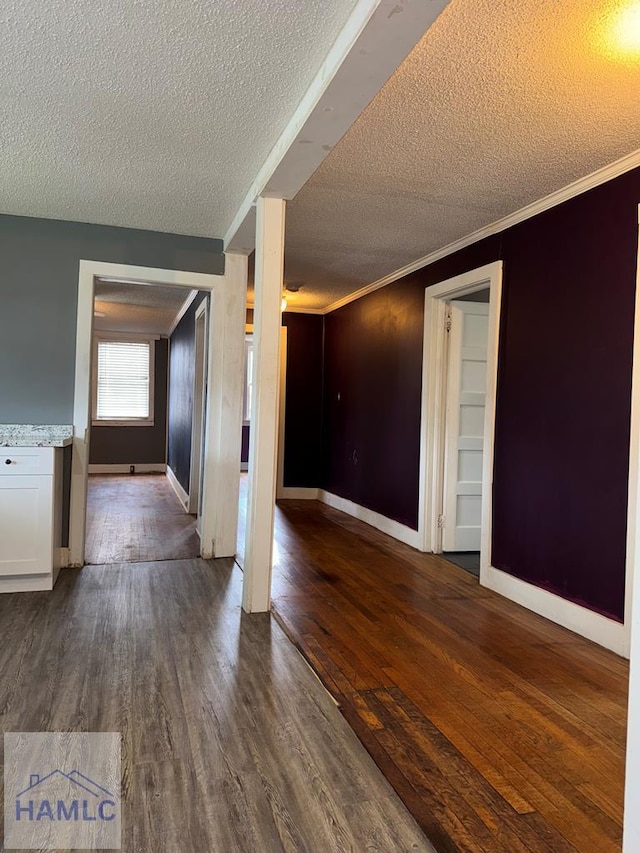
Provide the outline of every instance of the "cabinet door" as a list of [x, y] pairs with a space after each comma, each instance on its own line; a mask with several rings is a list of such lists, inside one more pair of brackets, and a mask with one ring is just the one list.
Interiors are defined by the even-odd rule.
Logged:
[[0, 480], [0, 576], [48, 573], [52, 572], [52, 476], [2, 476]]

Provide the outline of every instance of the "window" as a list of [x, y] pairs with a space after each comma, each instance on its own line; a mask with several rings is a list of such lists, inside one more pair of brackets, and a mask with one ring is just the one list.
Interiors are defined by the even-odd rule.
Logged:
[[153, 381], [154, 339], [108, 339], [97, 336], [94, 353], [94, 372], [93, 415], [92, 420], [94, 425], [135, 425], [150, 426], [154, 424], [153, 399]]
[[248, 336], [245, 340], [245, 382], [244, 405], [244, 410], [243, 419], [245, 424], [250, 424], [251, 412], [253, 397], [253, 358], [254, 352], [252, 336]]

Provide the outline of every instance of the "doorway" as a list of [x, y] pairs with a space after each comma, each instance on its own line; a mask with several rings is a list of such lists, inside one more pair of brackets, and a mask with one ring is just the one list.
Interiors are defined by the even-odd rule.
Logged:
[[490, 562], [491, 499], [499, 314], [501, 293], [502, 263], [497, 262], [427, 288], [425, 302], [420, 502], [421, 531], [424, 550], [443, 555], [483, 581]]
[[73, 422], [74, 430], [71, 482], [69, 566], [84, 566], [86, 513], [91, 405], [90, 383], [95, 280], [107, 276], [145, 284], [164, 284], [209, 292], [211, 301], [209, 342], [206, 357], [208, 370], [204, 445], [203, 449], [204, 465], [201, 484], [202, 522], [200, 556], [204, 558], [234, 556], [237, 526], [237, 497], [239, 486], [237, 467], [240, 451], [242, 381], [241, 376], [243, 330], [245, 319], [245, 294], [247, 262], [245, 257], [232, 254], [227, 257], [224, 276], [84, 260], [79, 263], [75, 385]]
[[111, 276], [95, 278], [92, 346], [91, 405], [85, 558], [87, 564], [106, 564], [191, 559], [201, 554], [198, 533], [205, 397], [204, 385], [208, 298], [203, 292], [158, 283], [146, 284]]
[[443, 491], [440, 519], [442, 556], [479, 579], [480, 561], [483, 477], [484, 423], [486, 400], [486, 376], [490, 290], [486, 288], [449, 302], [447, 314], [447, 363], [445, 383], [444, 456]]

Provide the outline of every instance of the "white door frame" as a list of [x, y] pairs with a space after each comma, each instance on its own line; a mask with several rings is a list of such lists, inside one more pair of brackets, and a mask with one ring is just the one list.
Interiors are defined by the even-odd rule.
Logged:
[[[203, 300], [196, 311], [194, 319], [194, 359], [195, 365], [193, 395], [193, 408], [191, 446], [188, 513], [197, 515], [197, 531], [200, 535], [201, 518], [200, 513], [201, 502], [200, 498], [201, 490], [202, 454], [205, 423], [204, 414], [206, 402], [206, 385], [207, 379], [205, 354], [207, 349], [209, 322], [207, 306], [207, 301]], [[203, 324], [204, 333], [200, 339], [199, 332], [199, 323]]]
[[100, 276], [121, 278], [142, 284], [178, 286], [211, 292], [208, 356], [208, 390], [205, 415], [206, 421], [203, 480], [201, 555], [205, 558], [235, 555], [236, 545], [242, 414], [242, 368], [245, 317], [247, 260], [245, 256], [228, 252], [225, 259], [225, 275], [214, 275], [85, 260], [81, 260], [79, 266], [74, 409], [74, 427], [70, 519], [70, 565], [80, 567], [84, 562], [90, 415], [91, 342], [93, 321], [94, 279]]
[[446, 314], [448, 302], [486, 288], [490, 288], [488, 342], [487, 349], [487, 380], [484, 431], [482, 510], [481, 576], [482, 583], [482, 566], [488, 566], [490, 557], [494, 434], [497, 364], [502, 284], [502, 262], [498, 261], [426, 288], [425, 302], [423, 354], [423, 379], [421, 429], [421, 451], [419, 501], [419, 535], [423, 551], [441, 553], [441, 538], [438, 522], [442, 509], [444, 489], [445, 409], [447, 358]]
[[285, 429], [286, 401], [287, 348], [288, 346], [287, 329], [286, 325], [281, 327], [280, 354], [279, 397], [278, 432], [277, 468], [276, 477], [276, 499], [285, 498], [287, 494], [284, 485]]
[[[628, 507], [626, 585], [625, 590], [625, 624], [627, 631], [628, 655], [631, 659], [629, 688], [625, 783], [625, 797], [623, 833], [623, 853], [634, 853], [639, 849], [640, 837], [640, 725], [640, 585], [635, 582], [635, 573], [640, 561], [640, 537], [636, 534], [640, 528], [640, 250], [637, 259], [631, 406], [631, 418]], [[640, 228], [639, 224], [638, 246], [640, 247]], [[640, 224], [640, 205], [638, 211], [638, 221]]]

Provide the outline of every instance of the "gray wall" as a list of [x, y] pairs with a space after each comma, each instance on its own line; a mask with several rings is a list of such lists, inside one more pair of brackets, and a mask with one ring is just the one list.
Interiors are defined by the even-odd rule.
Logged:
[[167, 413], [168, 350], [168, 339], [155, 340], [154, 385], [154, 426], [92, 426], [90, 442], [90, 464], [164, 464], [166, 459]]
[[221, 240], [77, 223], [7, 216], [0, 216], [0, 423], [72, 423], [73, 408], [78, 274], [81, 259], [217, 274], [225, 271]]

